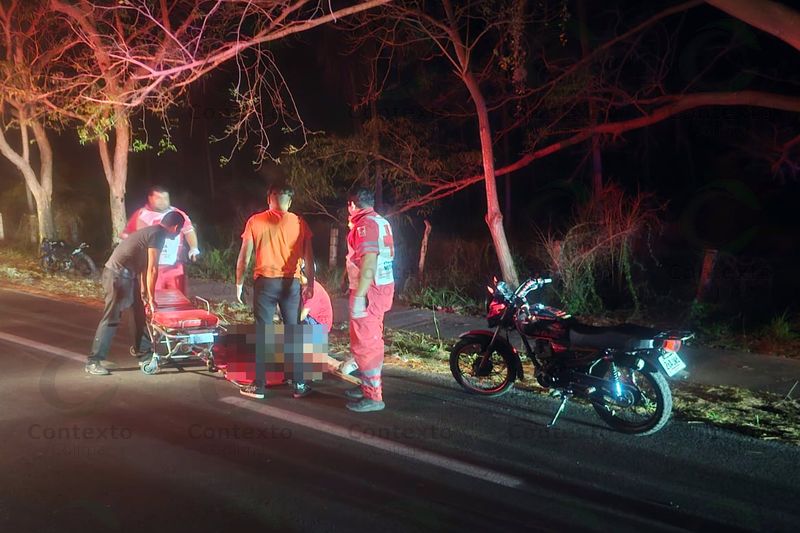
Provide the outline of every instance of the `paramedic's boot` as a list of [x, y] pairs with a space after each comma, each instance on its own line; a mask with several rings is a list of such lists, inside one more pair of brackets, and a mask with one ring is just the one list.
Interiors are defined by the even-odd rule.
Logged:
[[359, 400], [364, 398], [363, 392], [360, 386], [345, 390], [344, 395], [348, 398], [354, 400]]
[[245, 385], [241, 387], [239, 391], [242, 395], [258, 399], [263, 399], [265, 396], [264, 391], [264, 387], [261, 383], [257, 381], [253, 381], [251, 384]]
[[361, 400], [350, 402], [346, 404], [347, 409], [356, 412], [364, 412], [379, 411], [385, 409], [385, 403], [382, 401], [369, 399], [367, 398], [362, 398]]
[[293, 398], [298, 399], [306, 396], [312, 392], [312, 388], [308, 384], [304, 382], [298, 382], [294, 384]]
[[85, 366], [85, 372], [94, 375], [109, 375], [110, 373], [107, 369], [102, 366], [99, 361], [95, 360], [89, 360]]

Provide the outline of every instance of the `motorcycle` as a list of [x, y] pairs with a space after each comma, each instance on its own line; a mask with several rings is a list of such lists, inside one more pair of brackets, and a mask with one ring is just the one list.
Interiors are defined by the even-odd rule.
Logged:
[[528, 295], [552, 281], [546, 278], [530, 278], [513, 291], [504, 282], [495, 280], [494, 285], [488, 287], [487, 318], [490, 329], [465, 332], [451, 351], [450, 368], [455, 379], [467, 392], [488, 396], [499, 396], [512, 388], [515, 381], [525, 379], [521, 357], [508, 336], [515, 330], [521, 337], [527, 357], [533, 363], [537, 382], [562, 402], [548, 426], [553, 428], [572, 396], [589, 400], [598, 415], [606, 424], [623, 433], [638, 435], [650, 435], [662, 429], [669, 420], [672, 409], [672, 395], [666, 378], [674, 376], [687, 367], [678, 353], [684, 342], [694, 336], [690, 331], [663, 331], [631, 324], [597, 327], [579, 323], [574, 317], [559, 309], [528, 301]]
[[73, 272], [85, 277], [95, 277], [97, 274], [97, 269], [93, 260], [83, 251], [90, 246], [86, 243], [82, 243], [74, 249], [70, 247], [63, 241], [57, 240], [43, 239], [41, 245], [40, 267], [46, 272], [51, 273], [61, 272], [68, 273]]

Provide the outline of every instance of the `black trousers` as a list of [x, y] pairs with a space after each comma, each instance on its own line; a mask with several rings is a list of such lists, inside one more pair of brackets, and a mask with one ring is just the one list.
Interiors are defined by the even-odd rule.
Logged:
[[120, 271], [104, 268], [101, 279], [105, 295], [105, 305], [102, 317], [97, 328], [89, 357], [89, 361], [101, 361], [106, 359], [114, 336], [121, 320], [123, 311], [129, 308], [133, 308], [134, 319], [131, 324], [131, 332], [133, 336], [135, 349], [144, 351], [151, 347], [150, 339], [145, 332], [145, 316], [144, 307], [139, 294], [139, 285], [135, 275], [127, 270]]
[[[298, 278], [273, 278], [257, 277], [254, 283], [253, 308], [256, 325], [260, 328], [272, 325], [276, 307], [279, 306], [282, 319], [284, 324], [293, 325], [299, 324], [299, 318], [301, 307], [301, 288]], [[263, 348], [256, 351], [256, 361], [255, 370], [256, 379], [260, 390], [264, 385], [264, 379], [266, 367]], [[303, 381], [296, 381], [297, 385]]]

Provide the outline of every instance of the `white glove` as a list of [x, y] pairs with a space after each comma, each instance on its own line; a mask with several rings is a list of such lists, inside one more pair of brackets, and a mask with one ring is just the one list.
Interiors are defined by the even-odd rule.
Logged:
[[363, 318], [367, 316], [367, 310], [366, 297], [362, 296], [355, 296], [352, 303], [351, 312], [351, 318], [356, 319]]
[[242, 303], [243, 284], [236, 284], [236, 299], [238, 303]]
[[193, 248], [189, 250], [188, 255], [189, 259], [193, 261], [196, 261], [197, 257], [201, 254], [198, 248]]

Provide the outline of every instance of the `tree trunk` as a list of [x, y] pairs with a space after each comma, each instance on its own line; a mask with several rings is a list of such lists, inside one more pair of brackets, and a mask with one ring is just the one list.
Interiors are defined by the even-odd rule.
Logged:
[[[30, 142], [29, 144], [28, 130], [27, 125], [21, 124], [20, 130], [22, 157], [28, 163], [30, 163], [29, 150]], [[36, 209], [35, 201], [31, 190], [26, 181], [25, 186], [27, 205], [29, 214], [34, 213]]]
[[712, 249], [706, 249], [705, 253], [700, 278], [696, 295], [696, 301], [701, 303], [706, 301], [708, 298], [708, 293], [713, 282], [714, 274], [718, 256], [718, 250]]
[[[17, 152], [8, 144], [4, 131], [0, 128], [0, 151], [22, 174], [24, 181], [34, 198], [36, 210], [36, 218], [38, 222], [38, 238], [55, 238], [55, 227], [52, 210], [52, 152], [43, 128], [39, 125], [39, 132], [37, 136], [37, 145], [40, 152], [41, 163], [39, 177], [35, 172], [30, 163], [24, 156]], [[37, 128], [32, 126], [36, 133]]]
[[496, 181], [490, 121], [486, 104], [477, 82], [471, 72], [467, 71], [461, 76], [470, 94], [476, 109], [479, 125], [479, 133], [484, 173], [484, 179], [487, 204], [487, 211], [485, 219], [491, 234], [504, 280], [514, 286], [519, 285], [519, 280], [508, 243], [503, 225], [503, 217], [499, 207], [499, 202]]
[[99, 151], [106, 179], [109, 185], [109, 200], [111, 220], [111, 243], [118, 243], [127, 221], [125, 202], [128, 158], [130, 139], [130, 126], [127, 115], [122, 109], [116, 109], [115, 116], [113, 158], [111, 149], [106, 141], [101, 137], [98, 142]]
[[[603, 188], [602, 169], [602, 156], [600, 148], [600, 137], [596, 132], [591, 138], [592, 172], [592, 190], [595, 197], [599, 196]], [[580, 0], [577, 5], [579, 24], [581, 50], [584, 58], [591, 53], [587, 23], [587, 18], [585, 0]], [[590, 123], [593, 128], [597, 124], [596, 111], [596, 107], [590, 99], [589, 106]]]
[[429, 241], [429, 237], [431, 232], [432, 226], [428, 219], [425, 219], [424, 222], [425, 228], [421, 244], [419, 261], [418, 264], [418, 279], [422, 280], [424, 277], [425, 266], [428, 249]]

